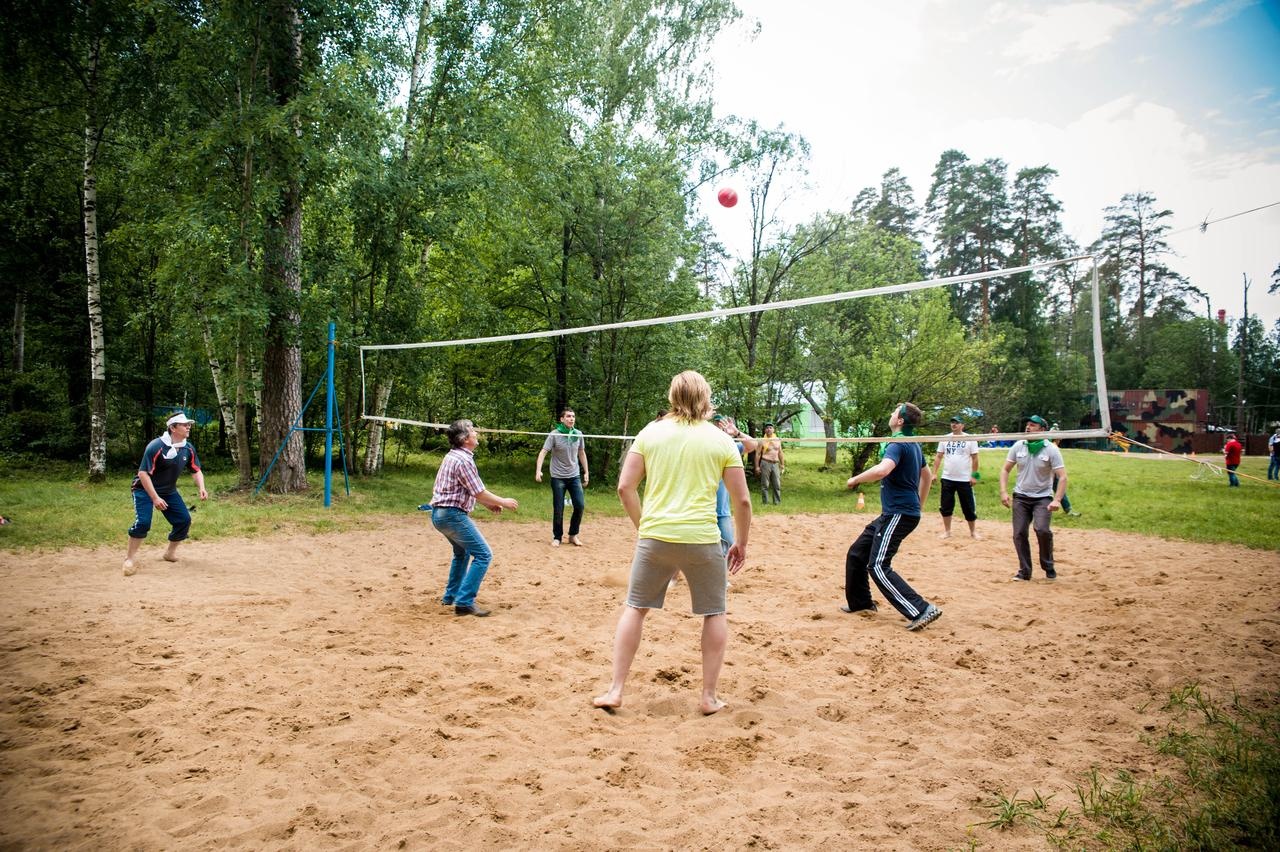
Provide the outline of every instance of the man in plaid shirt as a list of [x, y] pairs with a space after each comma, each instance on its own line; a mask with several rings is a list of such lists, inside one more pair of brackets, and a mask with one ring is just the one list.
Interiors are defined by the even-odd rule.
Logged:
[[475, 606], [475, 597], [492, 559], [492, 553], [484, 538], [468, 514], [478, 502], [497, 514], [504, 509], [516, 510], [519, 504], [515, 499], [499, 497], [486, 489], [474, 461], [474, 451], [479, 442], [479, 437], [471, 421], [463, 419], [452, 422], [446, 432], [451, 447], [441, 464], [435, 480], [431, 502], [432, 523], [449, 541], [454, 551], [442, 604], [455, 606], [455, 615], [489, 616], [490, 612]]

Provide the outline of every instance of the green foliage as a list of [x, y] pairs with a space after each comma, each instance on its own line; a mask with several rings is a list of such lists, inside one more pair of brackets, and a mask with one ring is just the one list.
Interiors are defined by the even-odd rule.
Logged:
[[[110, 454], [128, 460], [158, 431], [159, 412], [180, 404], [213, 412], [256, 442], [266, 331], [294, 309], [299, 317], [283, 334], [301, 347], [303, 395], [325, 367], [325, 326], [338, 322], [341, 417], [357, 463], [368, 451], [355, 346], [576, 327], [899, 283], [926, 276], [923, 240], [937, 246], [932, 273], [958, 273], [1064, 256], [1075, 249], [1063, 235], [1049, 165], [1011, 170], [997, 158], [976, 163], [954, 148], [941, 154], [922, 214], [910, 183], [892, 166], [843, 213], [826, 212], [793, 226], [779, 216], [784, 181], [803, 176], [809, 149], [802, 137], [738, 117], [716, 117], [706, 47], [740, 13], [729, 0], [604, 0], [419, 3], [319, 0], [303, 9], [301, 65], [287, 82], [279, 17], [254, 4], [18, 4], [5, 20], [0, 102], [9, 132], [0, 137], [0, 294], [15, 331], [0, 338], [0, 449], [79, 458], [88, 428], [80, 182], [86, 114], [106, 130], [97, 157]], [[691, 366], [711, 377], [718, 403], [748, 424], [785, 420], [809, 405], [836, 430], [875, 430], [889, 404], [908, 396], [931, 406], [982, 408], [1002, 423], [1029, 410], [1077, 423], [1092, 377], [1086, 280], [1077, 270], [1058, 270], [933, 293], [735, 317], [722, 322], [587, 335], [406, 357], [378, 354], [365, 361], [365, 407], [434, 422], [465, 414], [493, 425], [548, 426], [560, 406], [571, 403], [595, 432], [632, 432], [661, 404], [670, 375]], [[1112, 208], [1104, 236], [1108, 367], [1112, 385], [1208, 386], [1220, 407], [1230, 405], [1238, 354], [1245, 350], [1246, 395], [1259, 423], [1280, 416], [1280, 332], [1245, 323], [1247, 341], [1189, 313], [1184, 299], [1196, 294], [1162, 264], [1165, 210], [1138, 193]], [[689, 200], [702, 184], [733, 174], [753, 215], [751, 255], [732, 265]], [[276, 294], [282, 210], [302, 205], [300, 295]], [[100, 47], [101, 78], [92, 104], [83, 80], [89, 45]], [[250, 481], [256, 447], [241, 461], [240, 482]], [[1148, 251], [1137, 251], [1133, 229], [1148, 225]], [[599, 446], [594, 463], [605, 474], [615, 460]], [[210, 462], [234, 447], [206, 440]]]

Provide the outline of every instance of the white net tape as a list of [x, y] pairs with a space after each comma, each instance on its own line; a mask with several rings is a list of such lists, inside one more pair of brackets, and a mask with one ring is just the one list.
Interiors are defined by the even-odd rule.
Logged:
[[[1096, 429], [1046, 431], [1037, 433], [1004, 432], [964, 437], [974, 441], [1004, 441], [1030, 437], [1067, 438], [1073, 439], [1107, 437], [1111, 431], [1101, 337], [1100, 302], [1097, 258], [1093, 255], [1079, 255], [1074, 257], [979, 273], [974, 273], [759, 304], [735, 306], [673, 316], [651, 318], [563, 329], [552, 329], [486, 337], [396, 344], [362, 345], [360, 351], [362, 413], [366, 408], [366, 378], [364, 356], [367, 351], [443, 348], [549, 338], [621, 329], [646, 327], [772, 311], [929, 289], [1016, 275], [1084, 261], [1092, 262], [1091, 292], [1094, 362], [1101, 426]], [[883, 443], [888, 439], [883, 436], [781, 438], [788, 443], [818, 445], [833, 443]], [[405, 425], [444, 429], [450, 424], [362, 414], [362, 419], [392, 425]], [[918, 443], [931, 443], [954, 438], [949, 434], [898, 436], [895, 440]], [[519, 430], [477, 427], [477, 431], [498, 434], [545, 436], [546, 430]], [[611, 440], [633, 440], [633, 435], [583, 435], [588, 438]]]

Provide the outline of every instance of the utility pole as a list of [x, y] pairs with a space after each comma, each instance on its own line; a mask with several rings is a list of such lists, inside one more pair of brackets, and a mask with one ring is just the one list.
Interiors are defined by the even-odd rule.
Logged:
[[1250, 282], [1247, 274], [1242, 273], [1243, 281], [1243, 320], [1241, 326], [1238, 380], [1237, 394], [1236, 429], [1238, 434], [1247, 440], [1244, 418], [1245, 399], [1244, 392], [1244, 373], [1248, 350], [1247, 339], [1249, 322], [1248, 303], [1248, 293]]

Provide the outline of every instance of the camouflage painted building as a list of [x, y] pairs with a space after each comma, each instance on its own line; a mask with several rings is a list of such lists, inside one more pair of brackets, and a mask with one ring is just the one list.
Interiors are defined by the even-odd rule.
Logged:
[[[1161, 390], [1123, 390], [1109, 391], [1108, 398], [1113, 430], [1141, 443], [1172, 452], [1189, 453], [1197, 449], [1193, 436], [1207, 432], [1209, 412], [1209, 392], [1205, 389], [1165, 389]], [[1091, 395], [1086, 401], [1092, 413], [1085, 418], [1081, 425], [1087, 428], [1096, 428], [1101, 424], [1095, 397]]]

